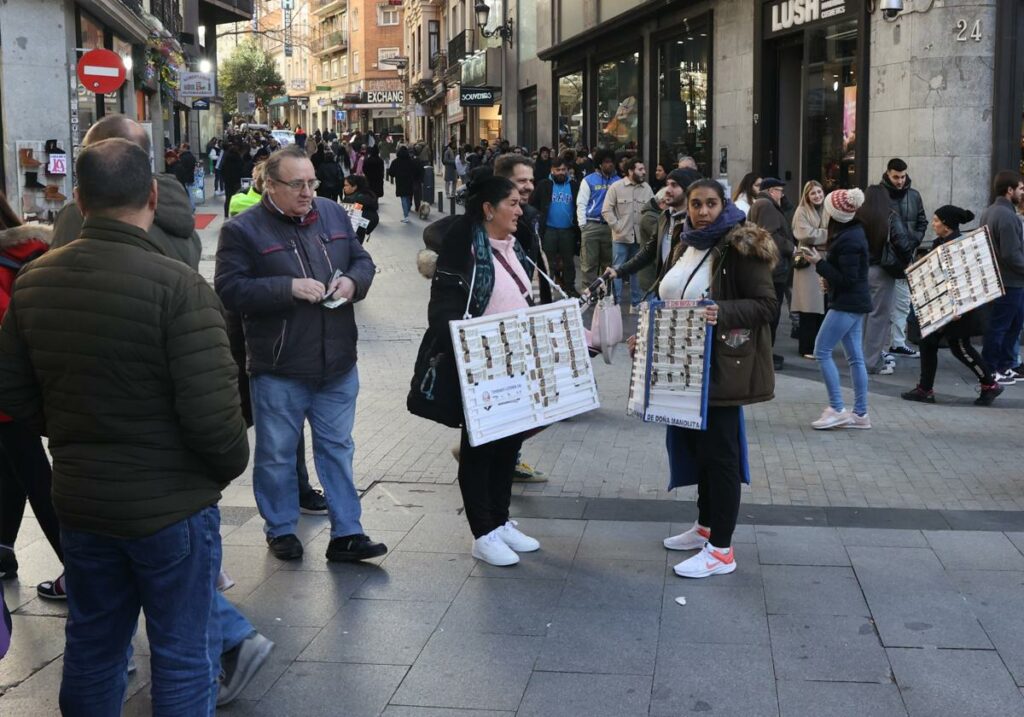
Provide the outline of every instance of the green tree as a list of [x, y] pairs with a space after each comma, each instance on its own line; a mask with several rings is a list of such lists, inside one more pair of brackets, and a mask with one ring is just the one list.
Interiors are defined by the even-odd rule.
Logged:
[[278, 72], [273, 58], [263, 50], [252, 40], [247, 40], [238, 45], [232, 54], [220, 63], [218, 77], [220, 92], [224, 101], [223, 105], [226, 112], [233, 113], [237, 112], [237, 94], [241, 92], [250, 92], [255, 94], [258, 103], [266, 106], [270, 99], [283, 91], [284, 81]]

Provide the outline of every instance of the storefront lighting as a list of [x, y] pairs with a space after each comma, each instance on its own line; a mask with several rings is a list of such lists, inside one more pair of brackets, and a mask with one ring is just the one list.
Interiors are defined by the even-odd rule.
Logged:
[[212, 64], [209, 59], [204, 58], [199, 61], [199, 68], [200, 72], [205, 73], [211, 72], [212, 68]]
[[833, 91], [838, 91], [839, 87], [839, 83], [838, 81], [834, 81], [833, 86]]
[[121, 56], [122, 62], [127, 73], [131, 72], [133, 65], [133, 60], [131, 54], [126, 54]]
[[485, 29], [488, 22], [490, 9], [485, 0], [476, 0], [474, 8], [477, 20], [477, 24], [483, 37], [490, 38], [497, 36], [505, 40], [510, 48], [513, 46], [513, 19], [510, 17], [502, 24], [489, 31]]

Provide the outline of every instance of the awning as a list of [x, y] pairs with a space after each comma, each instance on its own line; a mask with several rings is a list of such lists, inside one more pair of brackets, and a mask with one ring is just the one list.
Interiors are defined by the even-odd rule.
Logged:
[[288, 96], [279, 96], [271, 99], [268, 106], [277, 106], [284, 105], [288, 104], [291, 100]]

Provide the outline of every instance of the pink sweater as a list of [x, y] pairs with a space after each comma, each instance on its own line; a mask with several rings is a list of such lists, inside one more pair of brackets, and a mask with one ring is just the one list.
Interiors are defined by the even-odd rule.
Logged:
[[[490, 300], [483, 315], [489, 315], [526, 308], [529, 305], [513, 279], [500, 261], [494, 258], [494, 285]], [[505, 239], [489, 238], [493, 252], [501, 254], [519, 278], [523, 286], [531, 291], [531, 282], [529, 276], [522, 266], [515, 253], [514, 248], [515, 236], [510, 236]]]

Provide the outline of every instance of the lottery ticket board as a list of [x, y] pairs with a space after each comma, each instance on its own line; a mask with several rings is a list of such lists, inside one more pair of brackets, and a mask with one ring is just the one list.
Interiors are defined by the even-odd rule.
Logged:
[[473, 447], [598, 408], [599, 400], [578, 303], [574, 300], [564, 300], [555, 303], [472, 319], [449, 322], [464, 407], [466, 430]]
[[342, 206], [348, 214], [351, 223], [354, 229], [362, 228], [366, 229], [369, 225], [369, 219], [363, 218], [361, 205], [342, 203]]
[[987, 228], [981, 227], [953, 241], [945, 243], [908, 267], [906, 271], [914, 308], [924, 337], [929, 335], [960, 316], [1005, 294]]
[[627, 413], [648, 422], [653, 422], [700, 430], [706, 430], [709, 370], [713, 335], [707, 331], [705, 311], [709, 302], [678, 300], [674, 301], [653, 301], [642, 304], [637, 326], [637, 339], [627, 403]]

